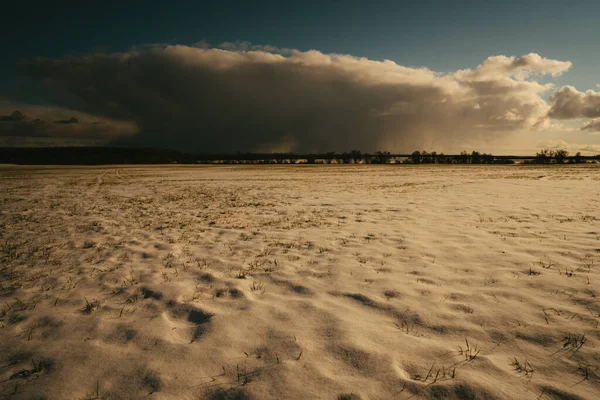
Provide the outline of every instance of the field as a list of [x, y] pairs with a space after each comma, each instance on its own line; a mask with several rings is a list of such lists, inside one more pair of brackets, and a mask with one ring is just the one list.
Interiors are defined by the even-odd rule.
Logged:
[[153, 167], [0, 167], [0, 398], [15, 399], [353, 399], [597, 399], [600, 394], [600, 169], [595, 165], [567, 166], [256, 166], [173, 166]]

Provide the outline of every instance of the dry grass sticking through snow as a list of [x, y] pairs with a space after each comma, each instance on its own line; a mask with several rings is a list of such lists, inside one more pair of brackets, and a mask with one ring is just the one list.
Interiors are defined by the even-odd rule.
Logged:
[[61, 168], [3, 167], [0, 174], [0, 398], [99, 399], [134, 398], [227, 399], [595, 399], [600, 394], [600, 214], [598, 210], [600, 171], [596, 166], [556, 167], [481, 166], [465, 167], [333, 166], [241, 167], [171, 166], [163, 167]]

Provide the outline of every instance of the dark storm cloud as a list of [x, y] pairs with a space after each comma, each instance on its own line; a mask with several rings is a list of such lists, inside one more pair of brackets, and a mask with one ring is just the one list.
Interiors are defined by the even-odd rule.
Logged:
[[23, 120], [25, 117], [20, 111], [16, 110], [14, 112], [9, 115], [6, 115], [0, 116], [0, 122], [17, 122]]
[[549, 106], [539, 95], [552, 87], [536, 82], [530, 76], [544, 74], [557, 75], [567, 70], [572, 63], [546, 59], [534, 53], [519, 58], [500, 56], [487, 58], [476, 70], [460, 70], [450, 74], [440, 74], [425, 68], [408, 68], [389, 61], [377, 61], [345, 55], [286, 50], [289, 54], [277, 54], [276, 49], [253, 47], [247, 43], [225, 44], [228, 50], [203, 47], [170, 46], [136, 50], [126, 53], [28, 61], [23, 66], [29, 75], [58, 87], [66, 95], [56, 99], [57, 105], [136, 128], [139, 134], [117, 139], [117, 143], [150, 146], [164, 146], [193, 151], [261, 151], [270, 150], [321, 151], [352, 149], [375, 150], [381, 148], [400, 151], [423, 147], [438, 148], [465, 138], [488, 138], [539, 126], [546, 122]]
[[[19, 144], [18, 138], [22, 138], [21, 143], [30, 143], [30, 138], [47, 138], [83, 140], [92, 140], [96, 143], [106, 142], [122, 135], [130, 135], [137, 132], [137, 128], [129, 122], [119, 121], [96, 116], [73, 110], [50, 106], [36, 106], [6, 102], [0, 102], [0, 114], [8, 114], [7, 110], [19, 108], [8, 115], [0, 116], [0, 138], [4, 138], [0, 143], [2, 145], [9, 142]], [[65, 143], [64, 139], [56, 142]]]
[[72, 124], [79, 123], [79, 121], [77, 118], [73, 117], [72, 117], [67, 120], [60, 120], [54, 121], [54, 123], [61, 124]]

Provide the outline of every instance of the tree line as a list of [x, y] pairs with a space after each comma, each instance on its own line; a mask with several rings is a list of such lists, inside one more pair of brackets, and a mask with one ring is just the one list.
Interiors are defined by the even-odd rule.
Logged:
[[552, 150], [548, 149], [542, 149], [540, 152], [536, 153], [535, 160], [534, 158], [533, 163], [542, 164], [546, 164], [553, 163], [562, 164], [567, 161], [570, 163], [581, 163], [586, 162], [586, 157], [582, 156], [581, 152], [577, 152], [573, 157], [569, 157], [569, 153], [567, 150], [563, 149]]
[[215, 163], [289, 164], [387, 164], [391, 163], [414, 164], [513, 164], [515, 159], [521, 159], [524, 163], [545, 164], [554, 163], [561, 164], [567, 161], [571, 163], [583, 163], [590, 159], [600, 160], [600, 155], [595, 157], [585, 157], [579, 152], [574, 156], [569, 156], [569, 152], [563, 149], [555, 150], [544, 149], [534, 156], [496, 156], [486, 153], [481, 153], [475, 150], [471, 152], [463, 151], [459, 154], [447, 155], [433, 151], [418, 150], [408, 154], [393, 154], [387, 151], [379, 151], [372, 153], [364, 153], [358, 150], [340, 153], [332, 152], [317, 154], [273, 153], [245, 153], [204, 155], [198, 162]]
[[497, 156], [476, 151], [469, 152], [463, 151], [459, 154], [449, 155], [421, 150], [406, 154], [395, 154], [385, 151], [366, 153], [356, 150], [341, 153], [331, 152], [316, 154], [276, 153], [189, 154], [166, 149], [107, 147], [61, 147], [39, 148], [0, 148], [0, 164], [78, 165], [131, 164], [167, 164], [171, 163], [192, 164], [202, 163], [211, 164], [215, 163], [238, 164], [385, 164], [393, 163], [410, 164], [510, 164], [520, 159], [523, 163], [551, 164], [600, 162], [600, 154], [596, 156], [582, 156], [580, 152], [571, 157], [565, 149], [552, 150], [544, 149], [532, 156]]

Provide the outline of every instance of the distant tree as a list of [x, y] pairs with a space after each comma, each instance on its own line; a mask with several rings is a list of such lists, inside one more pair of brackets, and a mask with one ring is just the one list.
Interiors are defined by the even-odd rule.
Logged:
[[332, 162], [336, 157], [336, 156], [335, 152], [327, 152], [325, 155], [326, 162], [329, 164], [333, 163]]
[[535, 162], [539, 164], [549, 163], [551, 159], [552, 155], [552, 151], [551, 151], [547, 149], [543, 149], [536, 153], [535, 160]]
[[567, 150], [563, 149], [559, 149], [555, 151], [554, 152], [554, 156], [557, 164], [561, 164], [565, 162], [564, 161], [569, 154]]
[[412, 153], [410, 157], [414, 165], [415, 164], [420, 164], [422, 160], [421, 156], [421, 152], [417, 150]]
[[430, 153], [424, 150], [421, 153], [421, 163], [426, 164], [432, 163], [433, 161]]
[[583, 162], [583, 158], [582, 157], [581, 152], [577, 152], [573, 159], [575, 163], [581, 163]]
[[482, 163], [482, 159], [480, 153], [477, 151], [472, 151], [471, 156], [471, 163], [476, 164], [480, 164]]
[[353, 163], [358, 163], [363, 157], [361, 151], [357, 150], [352, 150], [350, 153]]
[[390, 162], [391, 156], [390, 152], [384, 151], [385, 152], [379, 151], [378, 151], [374, 154], [373, 161], [375, 163], [382, 164], [386, 164]]
[[463, 164], [467, 164], [469, 161], [469, 153], [468, 153], [465, 151], [461, 151], [459, 158], [459, 162]]
[[352, 159], [351, 155], [349, 152], [345, 152], [340, 155], [340, 157], [341, 159], [344, 164], [349, 164], [351, 159]]
[[481, 156], [481, 162], [486, 164], [490, 164], [494, 163], [494, 158], [492, 154], [488, 154], [484, 153]]

